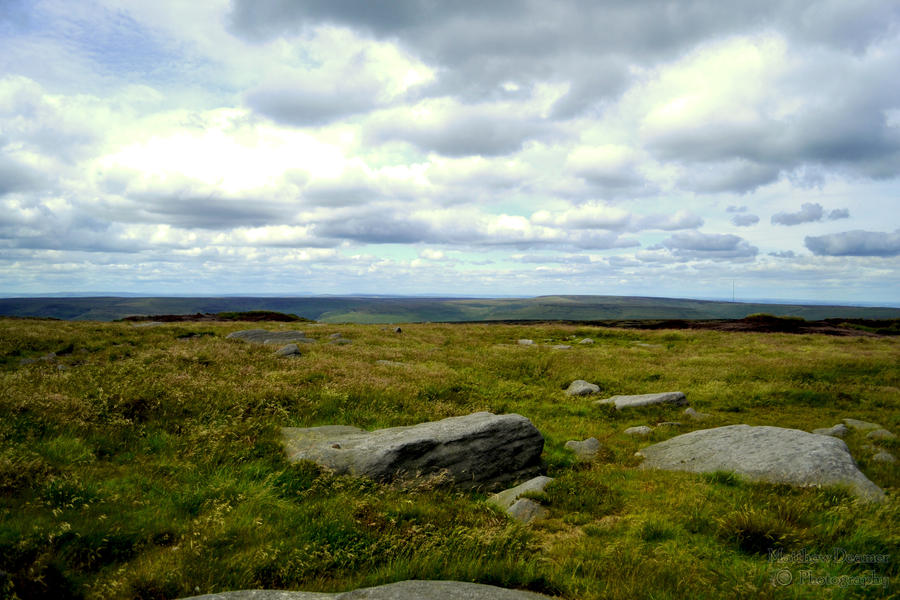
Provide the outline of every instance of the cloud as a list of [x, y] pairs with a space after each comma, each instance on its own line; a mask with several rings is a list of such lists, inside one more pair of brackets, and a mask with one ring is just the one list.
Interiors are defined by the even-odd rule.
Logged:
[[14, 192], [27, 190], [37, 185], [39, 180], [36, 173], [28, 166], [10, 157], [0, 153], [0, 196]]
[[777, 213], [771, 217], [771, 223], [791, 226], [805, 223], [818, 221], [822, 219], [824, 215], [824, 209], [819, 203], [805, 203], [801, 205], [801, 210], [795, 213]]
[[729, 205], [726, 210], [726, 212], [731, 213], [742, 213], [747, 211], [748, 207], [744, 205], [739, 206], [735, 205]]
[[476, 155], [491, 157], [515, 153], [529, 140], [543, 137], [549, 130], [540, 118], [526, 115], [507, 105], [482, 104], [478, 105], [462, 105], [448, 101], [432, 101], [409, 110], [393, 110], [376, 115], [365, 126], [365, 137], [373, 143], [382, 143], [392, 141], [405, 141], [426, 152], [435, 152], [444, 156], [457, 157]]
[[815, 237], [809, 236], [805, 238], [805, 246], [816, 255], [825, 256], [863, 256], [892, 257], [900, 255], [900, 229], [892, 233], [855, 230]]
[[845, 208], [846, 209], [835, 209], [830, 211], [827, 216], [828, 220], [837, 220], [842, 219], [849, 218], [849, 210]]
[[777, 258], [788, 258], [792, 259], [797, 256], [795, 252], [791, 251], [777, 251], [768, 253], [768, 255]]
[[677, 256], [688, 259], [705, 259], [724, 260], [747, 259], [755, 257], [758, 253], [758, 248], [751, 245], [745, 240], [738, 236], [729, 234], [708, 234], [694, 231], [675, 234], [662, 242], [661, 246], [670, 250]]
[[749, 214], [739, 214], [734, 216], [731, 220], [732, 224], [739, 227], [746, 227], [754, 225], [758, 223], [760, 219], [757, 215]]

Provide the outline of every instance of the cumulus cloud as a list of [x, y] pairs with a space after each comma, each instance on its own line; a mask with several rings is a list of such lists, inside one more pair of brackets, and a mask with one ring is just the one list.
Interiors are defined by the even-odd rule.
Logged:
[[739, 227], [746, 227], [754, 225], [758, 223], [760, 219], [757, 215], [749, 214], [739, 214], [734, 216], [731, 220], [732, 224]]
[[826, 213], [824, 208], [819, 203], [805, 203], [801, 205], [801, 210], [795, 213], [777, 213], [771, 217], [772, 224], [777, 224], [791, 226], [805, 223], [821, 221], [825, 218], [829, 220], [836, 220], [849, 218], [849, 209], [835, 209]]
[[709, 259], [722, 260], [747, 259], [755, 257], [758, 253], [758, 248], [749, 244], [746, 240], [738, 236], [729, 234], [708, 234], [695, 231], [675, 234], [662, 242], [662, 246], [670, 250], [677, 256], [690, 259]]
[[819, 203], [805, 203], [801, 205], [801, 210], [795, 213], [777, 213], [771, 217], [771, 223], [791, 226], [821, 220], [824, 214], [824, 209]]
[[742, 213], [747, 211], [748, 207], [744, 205], [739, 206], [737, 205], [730, 205], [726, 208], [726, 212], [731, 213]]
[[816, 255], [825, 256], [863, 256], [892, 257], [900, 255], [900, 229], [892, 233], [855, 230], [820, 236], [806, 236], [805, 241], [806, 247]]

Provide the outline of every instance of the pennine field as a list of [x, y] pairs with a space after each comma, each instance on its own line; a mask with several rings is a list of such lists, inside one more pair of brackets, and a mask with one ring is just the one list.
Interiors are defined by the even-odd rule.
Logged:
[[[900, 466], [874, 460], [871, 442], [854, 430], [844, 438], [863, 473], [888, 494], [884, 503], [862, 503], [842, 488], [801, 488], [750, 482], [727, 472], [703, 475], [637, 469], [639, 448], [690, 430], [733, 424], [772, 425], [809, 431], [851, 418], [877, 422], [893, 432], [900, 432], [900, 337], [863, 332], [842, 335], [676, 330], [632, 330], [573, 324], [408, 324], [399, 332], [379, 324], [183, 322], [146, 326], [134, 323], [0, 318], [0, 598], [178, 598], [203, 593], [252, 588], [339, 591], [409, 579], [463, 580], [528, 590], [568, 599], [626, 598], [882, 598], [900, 593]], [[537, 498], [549, 511], [548, 518], [523, 526], [486, 502], [487, 494], [428, 483], [383, 484], [327, 472], [310, 463], [289, 464], [279, 441], [280, 426], [352, 425], [370, 429], [430, 421], [477, 411], [524, 414], [543, 433], [545, 471], [556, 480]], [[702, 424], [685, 420], [680, 407], [649, 407], [622, 413], [563, 392], [577, 378], [599, 384], [602, 396], [680, 390], [693, 408], [713, 416]], [[225, 339], [230, 332], [257, 327], [301, 330], [318, 343], [303, 345], [300, 357], [277, 357], [272, 347]], [[564, 447], [565, 441], [597, 437], [603, 446], [596, 461], [579, 464]], [[683, 427], [657, 430], [643, 441], [622, 434], [627, 427], [679, 420]], [[884, 440], [877, 449], [900, 455], [898, 440]], [[327, 343], [336, 332], [353, 342], [344, 346]]]

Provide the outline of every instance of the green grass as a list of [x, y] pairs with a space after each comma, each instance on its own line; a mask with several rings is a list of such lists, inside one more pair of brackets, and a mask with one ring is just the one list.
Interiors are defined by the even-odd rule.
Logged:
[[[634, 452], [644, 445], [696, 428], [739, 423], [813, 429], [850, 417], [874, 421], [900, 433], [900, 342], [895, 338], [840, 338], [815, 335], [614, 330], [572, 325], [403, 325], [402, 335], [380, 325], [303, 324], [308, 335], [321, 341], [295, 359], [277, 359], [270, 348], [224, 339], [229, 332], [244, 328], [293, 329], [293, 323], [176, 323], [149, 328], [119, 323], [0, 320], [0, 598], [171, 598], [231, 589], [264, 588], [336, 591], [412, 578], [465, 580], [536, 591], [565, 598], [884, 597], [897, 592], [900, 537], [899, 467], [871, 461], [863, 434], [852, 433], [845, 439], [866, 475], [889, 493], [884, 505], [860, 505], [843, 489], [799, 489], [750, 482], [731, 473], [698, 475], [637, 470]], [[412, 424], [482, 410], [523, 413], [544, 433], [547, 472], [557, 479], [535, 498], [547, 507], [549, 519], [524, 528], [486, 503], [484, 494], [423, 485], [384, 485], [326, 472], [311, 464], [288, 464], [278, 442], [278, 427], [344, 424], [370, 428]], [[621, 413], [563, 393], [574, 378], [596, 382], [608, 395], [682, 390], [695, 408], [714, 417], [638, 441], [621, 434], [629, 426], [684, 419], [677, 408], [653, 407]], [[603, 446], [596, 463], [576, 463], [563, 446], [566, 441], [594, 436]], [[834, 553], [889, 557], [879, 562], [785, 562], [784, 557]], [[812, 577], [867, 577], [891, 586], [800, 584], [800, 570]], [[559, 351], [548, 346], [592, 336], [596, 344]], [[793, 586], [772, 586], [772, 578], [787, 568], [795, 578]], [[336, 331], [354, 341], [344, 347], [324, 343]], [[534, 339], [534, 347], [517, 346], [518, 338]], [[19, 365], [54, 352], [57, 358]], [[882, 446], [900, 455], [896, 441]], [[402, 364], [378, 365], [380, 358]]]

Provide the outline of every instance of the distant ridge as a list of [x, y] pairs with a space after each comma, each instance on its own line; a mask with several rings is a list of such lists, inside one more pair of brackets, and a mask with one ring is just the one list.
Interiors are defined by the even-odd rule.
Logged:
[[49, 317], [67, 320], [85, 320], [108, 321], [141, 315], [210, 313], [252, 311], [274, 311], [293, 314], [315, 321], [369, 323], [498, 321], [503, 320], [571, 320], [575, 321], [645, 319], [740, 319], [751, 314], [764, 313], [780, 316], [794, 316], [809, 320], [820, 320], [829, 318], [892, 319], [900, 318], [900, 308], [885, 307], [832, 306], [813, 304], [779, 304], [643, 297], [558, 295], [523, 298], [387, 297], [381, 296], [253, 297], [53, 297], [0, 299], [0, 316], [33, 317]]

